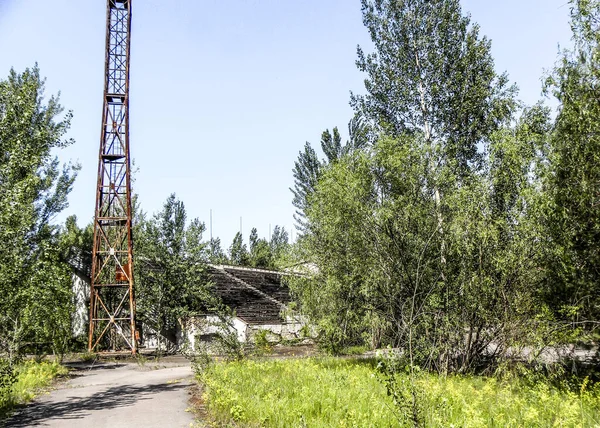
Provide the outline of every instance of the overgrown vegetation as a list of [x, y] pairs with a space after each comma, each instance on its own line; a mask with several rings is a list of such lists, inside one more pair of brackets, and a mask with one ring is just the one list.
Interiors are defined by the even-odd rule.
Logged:
[[302, 309], [317, 326], [321, 346], [335, 354], [349, 346], [394, 347], [401, 348], [408, 367], [467, 374], [486, 366], [490, 371], [508, 359], [523, 357], [525, 348], [534, 359], [544, 348], [590, 340], [598, 319], [597, 255], [600, 232], [598, 161], [600, 92], [599, 66], [600, 50], [600, 2], [594, 0], [570, 1], [574, 51], [562, 53], [545, 86], [561, 103], [556, 120], [542, 103], [525, 107], [505, 74], [495, 72], [490, 42], [462, 11], [459, 0], [362, 0], [363, 21], [374, 45], [373, 54], [358, 49], [357, 67], [365, 73], [365, 95], [352, 94], [351, 101], [367, 142], [342, 150], [339, 137], [334, 145], [324, 135], [322, 147], [327, 158], [320, 163], [309, 144], [295, 162], [293, 195], [300, 229], [304, 232], [297, 249], [298, 257], [308, 262], [307, 276], [292, 281], [292, 287], [301, 302]]
[[[545, 92], [560, 102], [557, 117], [542, 103], [524, 106], [506, 73], [496, 72], [489, 41], [462, 10], [459, 0], [361, 0], [363, 20], [375, 48], [371, 54], [358, 48], [357, 66], [365, 75], [365, 93], [350, 96], [354, 111], [345, 145], [337, 128], [321, 133], [322, 161], [308, 142], [294, 164], [293, 202], [301, 238], [291, 251], [286, 230], [277, 226], [266, 240], [252, 228], [247, 247], [240, 232], [225, 252], [219, 239], [204, 240], [205, 225], [198, 218], [188, 222], [184, 204], [171, 194], [161, 211], [149, 218], [137, 209], [135, 222], [137, 319], [172, 344], [187, 318], [210, 312], [219, 315], [218, 345], [233, 363], [209, 365], [201, 375], [210, 409], [217, 421], [272, 426], [345, 424], [350, 425], [507, 426], [599, 425], [598, 386], [586, 378], [574, 388], [560, 383], [568, 376], [559, 372], [556, 385], [527, 371], [512, 370], [518, 377], [497, 375], [516, 360], [540, 361], [544, 348], [583, 343], [596, 347], [600, 299], [600, 0], [570, 0], [573, 50], [561, 52], [556, 66], [546, 77]], [[64, 209], [79, 167], [60, 164], [54, 152], [74, 142], [66, 138], [72, 113], [64, 114], [57, 97], [44, 98], [44, 83], [36, 66], [0, 81], [0, 398], [0, 409], [23, 400], [63, 370], [56, 364], [18, 364], [24, 353], [63, 355], [72, 344], [73, 313], [72, 272], [90, 256], [91, 228], [79, 229], [73, 217], [61, 229], [52, 219]], [[231, 327], [231, 312], [222, 307], [211, 291], [206, 263], [229, 263], [266, 269], [294, 264], [307, 274], [289, 280], [302, 310], [315, 325], [321, 347], [333, 354], [383, 347], [393, 348], [399, 359], [382, 359], [377, 367], [367, 362], [324, 360], [268, 362], [245, 361], [248, 350]], [[255, 336], [259, 354], [272, 351], [266, 332]], [[495, 377], [475, 377], [482, 370]]]
[[[367, 426], [388, 427], [412, 425], [416, 418], [419, 425], [435, 427], [580, 426], [594, 426], [600, 422], [600, 399], [598, 385], [584, 381], [577, 390], [557, 387], [543, 381], [530, 381], [526, 376], [504, 378], [469, 376], [439, 376], [420, 371], [412, 381], [408, 372], [395, 373], [394, 392], [388, 394], [374, 360], [343, 360], [327, 358], [323, 359], [299, 359], [280, 361], [248, 361], [214, 364], [198, 376], [205, 386], [204, 397], [211, 415], [220, 425], [278, 427], [301, 426], [321, 427], [328, 426]], [[410, 404], [413, 384], [417, 389], [417, 413], [410, 405], [394, 406], [394, 400]]]
[[56, 362], [51, 363], [47, 362], [37, 362], [32, 360], [17, 365], [14, 372], [14, 378], [8, 386], [0, 384], [0, 418], [6, 415], [15, 405], [28, 402], [34, 398], [44, 388], [48, 387], [57, 376], [62, 376], [67, 374], [67, 369]]
[[[223, 306], [220, 300], [213, 292], [210, 276], [207, 269], [209, 263], [225, 263], [262, 268], [274, 268], [288, 251], [288, 236], [286, 230], [275, 225], [270, 242], [258, 238], [257, 230], [253, 227], [250, 237], [250, 251], [244, 246], [241, 234], [237, 234], [229, 250], [229, 258], [221, 251], [219, 241], [205, 241], [203, 237], [206, 227], [197, 217], [188, 222], [185, 204], [172, 193], [166, 200], [161, 211], [149, 217], [136, 205], [134, 220], [134, 233], [136, 237], [136, 258], [135, 271], [136, 281], [137, 321], [144, 324], [146, 332], [157, 336], [159, 351], [183, 351], [177, 347], [177, 334], [186, 328], [186, 323], [196, 316], [203, 316], [208, 313], [217, 317], [212, 326], [219, 332], [216, 336], [218, 352], [225, 353], [235, 359], [241, 358], [247, 351], [237, 338], [237, 334], [230, 321], [233, 316], [230, 309]], [[188, 348], [187, 352], [197, 352]]]
[[60, 227], [52, 223], [53, 218], [64, 209], [79, 167], [75, 165], [61, 165], [55, 151], [74, 143], [64, 137], [70, 125], [71, 113], [64, 113], [57, 97], [44, 98], [44, 83], [37, 66], [20, 74], [12, 70], [6, 80], [0, 80], [0, 296], [0, 356], [7, 359], [10, 367], [23, 352], [36, 353], [52, 352], [60, 356], [67, 350], [70, 342], [73, 307], [71, 287], [71, 270], [65, 258], [67, 246], [60, 233]]
[[288, 232], [282, 227], [276, 225], [270, 237], [270, 240], [258, 237], [258, 232], [256, 228], [252, 228], [249, 237], [249, 248], [243, 243], [243, 235], [239, 232], [235, 235], [231, 245], [228, 250], [228, 258], [217, 245], [217, 241], [214, 241], [215, 246], [211, 250], [211, 255], [210, 259], [211, 263], [228, 264], [257, 268], [270, 269], [276, 269], [281, 267], [290, 248]]
[[215, 310], [217, 303], [210, 290], [210, 283], [206, 269], [206, 263], [208, 256], [208, 244], [201, 240], [206, 226], [196, 218], [187, 223], [187, 215], [184, 204], [173, 193], [166, 200], [161, 211], [147, 219], [144, 213], [138, 212], [135, 219], [136, 251], [137, 262], [135, 266], [137, 310], [137, 319], [146, 326], [146, 330], [151, 329], [157, 334], [159, 350], [170, 350], [177, 341], [176, 336], [184, 319], [199, 313], [205, 313], [209, 310]]

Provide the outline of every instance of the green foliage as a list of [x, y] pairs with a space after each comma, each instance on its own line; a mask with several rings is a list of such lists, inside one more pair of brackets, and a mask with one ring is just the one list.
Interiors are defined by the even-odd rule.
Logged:
[[249, 352], [247, 344], [239, 340], [237, 331], [232, 323], [233, 315], [228, 308], [221, 308], [218, 320], [212, 325], [217, 328], [217, 333], [215, 337], [216, 345], [215, 351], [220, 355], [224, 356], [227, 361], [241, 361], [245, 359]]
[[306, 228], [305, 217], [305, 211], [308, 205], [308, 198], [313, 192], [317, 182], [320, 169], [320, 164], [316, 152], [311, 146], [309, 142], [305, 142], [304, 151], [299, 152], [298, 159], [295, 163], [293, 168], [294, 184], [294, 188], [289, 190], [293, 193], [293, 198], [292, 202], [296, 210], [294, 217], [299, 226], [298, 227], [302, 230]]
[[394, 418], [383, 388], [372, 375], [372, 370], [367, 366], [356, 365], [342, 361], [305, 359], [297, 360], [256, 362], [252, 360], [226, 364], [217, 363], [199, 375], [199, 379], [206, 387], [205, 395], [210, 413], [219, 423], [235, 422], [248, 426], [282, 427], [299, 426], [390, 426]]
[[273, 230], [270, 240], [269, 245], [273, 260], [273, 267], [277, 266], [282, 264], [282, 259], [286, 259], [285, 258], [290, 249], [289, 239], [288, 232], [284, 229], [286, 228], [276, 225]]
[[343, 349], [341, 353], [343, 355], [353, 356], [354, 355], [361, 355], [368, 351], [369, 349], [367, 346], [363, 345], [361, 346], [351, 346]]
[[336, 160], [322, 163], [304, 210], [310, 230], [302, 240], [300, 252], [317, 267], [307, 276], [290, 282], [308, 317], [317, 325], [320, 345], [333, 354], [353, 345], [401, 347], [412, 366], [433, 368], [442, 372], [454, 371], [467, 372], [508, 357], [529, 345], [536, 355], [543, 347], [556, 343], [563, 332], [553, 324], [546, 305], [540, 304], [545, 276], [539, 267], [544, 255], [538, 243], [546, 239], [539, 225], [542, 183], [548, 158], [548, 143], [551, 127], [548, 109], [539, 105], [522, 109], [517, 117], [515, 92], [505, 75], [496, 75], [488, 40], [479, 36], [479, 30], [461, 10], [459, 0], [424, 0], [378, 1], [362, 0], [363, 19], [376, 49], [368, 56], [359, 48], [357, 66], [366, 73], [366, 96], [352, 95], [352, 103], [359, 116], [369, 121], [371, 145], [343, 153], [335, 135], [324, 135], [324, 152]]
[[14, 364], [9, 361], [5, 359], [0, 359], [0, 418], [5, 412], [11, 399], [11, 394], [13, 385], [17, 380], [17, 375]]
[[136, 283], [137, 315], [139, 320], [152, 328], [172, 343], [176, 343], [176, 333], [180, 324], [188, 317], [215, 308], [218, 304], [211, 292], [210, 279], [206, 271], [206, 262], [208, 258], [208, 246], [202, 239], [202, 235], [205, 230], [205, 225], [196, 218], [186, 225], [186, 212], [183, 202], [176, 199], [175, 195], [171, 195], [166, 201], [161, 211], [147, 221], [142, 215], [136, 225]]
[[[206, 387], [205, 396], [210, 415], [219, 423], [271, 427], [308, 426], [375, 426], [379, 427], [414, 426], [412, 405], [405, 409], [405, 402], [398, 408], [393, 405], [394, 396], [378, 381], [379, 374], [370, 361], [329, 359], [296, 359], [281, 361], [247, 361], [231, 363], [217, 363], [197, 376]], [[459, 426], [464, 427], [575, 426], [595, 426], [600, 419], [600, 392], [597, 385], [585, 381], [577, 391], [569, 391], [554, 387], [545, 382], [530, 382], [517, 379], [503, 380], [491, 377], [467, 376], [441, 376], [420, 372], [411, 376], [410, 371], [401, 371], [395, 373], [398, 400], [411, 400], [415, 390], [419, 406], [418, 419], [422, 426], [435, 427]]]
[[514, 97], [515, 87], [509, 87], [507, 75], [498, 76], [494, 70], [490, 41], [479, 36], [479, 26], [470, 24], [469, 16], [463, 16], [459, 0], [388, 0], [378, 1], [362, 0], [363, 21], [368, 30], [375, 48], [375, 53], [365, 54], [359, 46], [357, 67], [368, 75], [365, 80], [366, 96], [352, 94], [351, 103], [357, 112], [372, 122], [378, 130], [395, 137], [416, 133], [422, 134], [430, 147], [432, 156], [441, 156], [440, 163], [449, 165], [455, 174], [462, 176], [479, 167], [481, 156], [476, 146], [483, 141], [508, 118], [515, 104]]
[[356, 115], [349, 123], [348, 127], [350, 138], [343, 146], [341, 142], [341, 137], [337, 127], [333, 127], [333, 134], [327, 129], [321, 134], [320, 146], [327, 159], [319, 161], [316, 153], [309, 142], [305, 143], [304, 151], [300, 152], [293, 168], [294, 188], [290, 188], [294, 196], [292, 202], [296, 210], [294, 216], [299, 230], [306, 232], [309, 226], [306, 215], [311, 196], [314, 192], [322, 170], [327, 165], [334, 162], [344, 155], [366, 146], [369, 142], [368, 130], [360, 116]]
[[209, 263], [220, 265], [221, 264], [227, 264], [228, 262], [227, 256], [221, 247], [221, 241], [219, 237], [213, 238], [209, 241]]
[[272, 345], [268, 338], [269, 332], [266, 330], [259, 330], [254, 336], [254, 341], [256, 348], [256, 350], [259, 355], [270, 354], [272, 351]]
[[376, 367], [377, 373], [380, 380], [386, 387], [387, 395], [391, 398], [396, 409], [397, 417], [403, 426], [407, 426], [411, 425], [415, 427], [424, 426], [424, 399], [423, 392], [417, 384], [417, 379], [423, 375], [419, 368], [411, 365], [408, 361], [393, 350], [389, 349], [386, 355], [380, 356]]
[[548, 199], [544, 201], [542, 220], [546, 226], [547, 240], [546, 268], [547, 276], [547, 299], [559, 318], [591, 327], [587, 322], [596, 322], [600, 313], [600, 301], [598, 297], [600, 274], [597, 268], [600, 262], [600, 221], [600, 98], [600, 3], [596, 0], [572, 0], [570, 4], [574, 47], [572, 51], [564, 51], [546, 83], [546, 89], [553, 94], [561, 104], [551, 141], [550, 162], [546, 183], [548, 190]]
[[92, 363], [98, 360], [98, 354], [93, 352], [85, 352], [81, 354], [80, 355], [79, 357], [82, 362], [88, 363]]
[[71, 272], [63, 257], [58, 227], [52, 224], [53, 218], [67, 206], [67, 199], [79, 166], [61, 165], [53, 152], [74, 142], [63, 138], [70, 126], [71, 112], [61, 117], [62, 110], [57, 97], [44, 98], [44, 85], [37, 66], [18, 74], [12, 69], [7, 79], [0, 81], [0, 292], [0, 353], [12, 359], [22, 352], [25, 342], [30, 344], [29, 352], [39, 352], [50, 349], [58, 354], [63, 354], [70, 332], [70, 315], [72, 311]]
[[[313, 276], [291, 280], [291, 287], [302, 303], [303, 310], [318, 326], [320, 343], [328, 352], [336, 353], [347, 346], [365, 342], [374, 347], [385, 345], [400, 346], [410, 351], [412, 363], [441, 369], [471, 370], [490, 357], [509, 356], [509, 350], [529, 345], [543, 346], [552, 343], [551, 330], [547, 324], [530, 322], [542, 315], [537, 296], [540, 279], [536, 245], [539, 231], [528, 211], [535, 188], [536, 156], [548, 126], [548, 111], [538, 107], [525, 111], [515, 127], [499, 130], [490, 136], [488, 165], [485, 171], [456, 188], [444, 191], [444, 234], [440, 233], [438, 207], [433, 189], [426, 189], [432, 175], [427, 157], [428, 146], [425, 140], [408, 136], [399, 139], [381, 138], [368, 153], [358, 152], [342, 158], [325, 169], [315, 191], [308, 213], [312, 233], [303, 240], [319, 270]], [[496, 352], [491, 355], [486, 351], [493, 341]]]
[[239, 266], [247, 266], [249, 263], [249, 254], [246, 246], [243, 241], [243, 237], [241, 232], [237, 232], [229, 249], [229, 259], [232, 264]]
[[273, 265], [273, 254], [268, 242], [264, 239], [258, 239], [257, 228], [252, 228], [249, 240], [249, 265], [258, 268], [271, 268]]
[[233, 241], [229, 249], [229, 260], [226, 261], [238, 266], [243, 266], [266, 269], [276, 269], [278, 266], [285, 265], [285, 260], [289, 251], [289, 241], [288, 232], [282, 227], [276, 225], [269, 240], [258, 237], [258, 232], [256, 228], [252, 228], [249, 238], [249, 250], [244, 243], [242, 234], [238, 232], [235, 236]]
[[45, 388], [48, 387], [57, 376], [65, 376], [69, 371], [64, 367], [57, 363], [28, 361], [15, 366], [9, 385], [4, 387], [0, 384], [0, 417], [5, 416], [15, 405], [27, 402], [31, 400]]

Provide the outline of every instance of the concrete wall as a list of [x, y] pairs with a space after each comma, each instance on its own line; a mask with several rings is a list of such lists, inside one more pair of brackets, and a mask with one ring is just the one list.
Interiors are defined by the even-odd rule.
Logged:
[[288, 320], [288, 322], [280, 324], [262, 325], [249, 325], [246, 332], [247, 340], [253, 341], [256, 334], [264, 330], [268, 332], [267, 337], [268, 341], [276, 342], [282, 340], [289, 340], [298, 339], [302, 337], [301, 331], [304, 326], [304, 323], [298, 320]]
[[[274, 342], [282, 340], [289, 340], [302, 338], [302, 330], [305, 325], [305, 320], [297, 318], [290, 318], [284, 323], [279, 324], [257, 325], [251, 325], [236, 317], [231, 320], [231, 327], [234, 329], [238, 339], [241, 343], [254, 342], [254, 336], [259, 332], [264, 330], [268, 331], [267, 339]], [[208, 316], [204, 317], [197, 317], [188, 321], [185, 331], [181, 336], [180, 346], [184, 346], [191, 351], [198, 350], [202, 341], [205, 345], [210, 344], [212, 337], [223, 330], [219, 325], [218, 318], [214, 316]]]
[[[202, 343], [209, 346], [215, 335], [226, 331], [224, 326], [217, 316], [210, 315], [206, 316], [193, 318], [187, 321], [185, 328], [179, 335], [178, 346], [192, 352], [198, 350]], [[238, 340], [243, 343], [246, 341], [247, 326], [243, 321], [238, 318], [233, 318], [230, 322], [230, 332], [236, 334]]]
[[73, 336], [76, 337], [87, 334], [88, 321], [89, 315], [89, 299], [90, 285], [86, 280], [75, 274], [72, 274], [72, 288], [74, 299], [75, 312], [73, 313], [72, 328]]

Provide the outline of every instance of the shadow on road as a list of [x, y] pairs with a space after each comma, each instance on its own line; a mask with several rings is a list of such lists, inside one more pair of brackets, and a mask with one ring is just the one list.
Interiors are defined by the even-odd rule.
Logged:
[[93, 363], [71, 362], [66, 362], [68, 363], [63, 363], [63, 365], [73, 371], [85, 371], [108, 370], [120, 368], [127, 365], [123, 363]]
[[43, 425], [44, 421], [51, 419], [81, 419], [94, 410], [105, 410], [129, 406], [140, 400], [149, 399], [152, 394], [186, 388], [186, 384], [175, 383], [173, 384], [162, 384], [139, 386], [120, 386], [112, 387], [88, 397], [69, 397], [65, 400], [60, 402], [35, 402], [29, 405], [18, 408], [16, 414], [5, 422], [7, 427], [28, 427], [38, 425]]

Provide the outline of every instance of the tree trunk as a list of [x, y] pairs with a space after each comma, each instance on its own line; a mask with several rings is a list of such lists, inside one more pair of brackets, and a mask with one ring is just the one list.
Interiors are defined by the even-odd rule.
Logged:
[[[419, 80], [420, 106], [423, 118], [423, 125], [424, 137], [430, 154], [429, 161], [429, 168], [433, 184], [434, 200], [436, 208], [436, 214], [438, 226], [438, 232], [441, 238], [440, 251], [440, 267], [441, 265], [440, 277], [443, 284], [444, 300], [444, 315], [446, 322], [445, 329], [448, 329], [448, 317], [449, 293], [445, 273], [447, 264], [445, 255], [446, 249], [446, 244], [444, 236], [444, 221], [441, 209], [441, 193], [439, 189], [435, 175], [436, 173], [435, 157], [437, 148], [434, 143], [432, 133], [432, 128], [428, 118], [428, 110], [425, 98], [425, 89], [422, 80]], [[440, 359], [443, 369], [447, 374], [449, 367], [449, 339], [447, 336], [442, 342], [445, 348]], [[417, 69], [420, 76], [422, 75], [420, 61], [416, 45], [415, 46], [415, 57]], [[447, 330], [442, 333], [447, 335]]]

